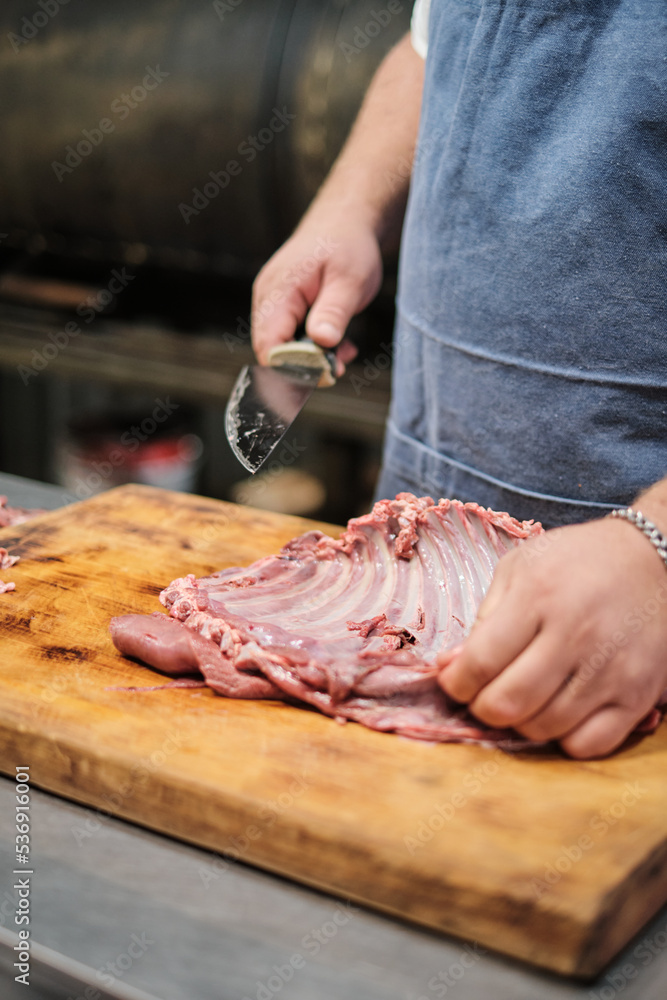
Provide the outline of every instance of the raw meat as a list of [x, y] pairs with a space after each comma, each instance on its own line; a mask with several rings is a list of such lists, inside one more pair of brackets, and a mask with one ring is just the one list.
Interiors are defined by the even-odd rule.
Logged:
[[0, 528], [12, 525], [18, 525], [46, 511], [40, 509], [30, 509], [15, 507], [17, 508], [7, 506], [7, 497], [0, 494]]
[[14, 565], [20, 560], [20, 556], [11, 556], [7, 549], [0, 547], [0, 570], [8, 569]]
[[[7, 506], [7, 496], [0, 495], [0, 528], [12, 525], [16, 525], [24, 522], [45, 511], [39, 509], [12, 508]], [[16, 556], [10, 556], [6, 549], [0, 547], [0, 570], [5, 570], [16, 564], [20, 557]], [[15, 591], [15, 584], [11, 582], [4, 582], [0, 579], [0, 594]]]
[[210, 688], [227, 697], [279, 699], [307, 704], [340, 721], [353, 720], [375, 729], [427, 740], [499, 743], [508, 747], [527, 747], [528, 741], [509, 730], [494, 730], [475, 720], [465, 708], [449, 699], [436, 683], [435, 653], [461, 640], [468, 633], [499, 558], [524, 539], [542, 532], [541, 525], [454, 500], [435, 501], [405, 493], [376, 504], [371, 514], [352, 520], [338, 541], [314, 530], [290, 541], [278, 555], [266, 557], [246, 568], [231, 568], [197, 580], [193, 574], [174, 581], [159, 596], [170, 614], [128, 615], [112, 619], [111, 633], [118, 650], [173, 676], [201, 673]]
[[[14, 565], [19, 561], [19, 557], [15, 556], [10, 556], [7, 549], [0, 547], [0, 570], [4, 570], [9, 568]], [[14, 582], [5, 582], [0, 579], [0, 594], [12, 591], [16, 588]]]

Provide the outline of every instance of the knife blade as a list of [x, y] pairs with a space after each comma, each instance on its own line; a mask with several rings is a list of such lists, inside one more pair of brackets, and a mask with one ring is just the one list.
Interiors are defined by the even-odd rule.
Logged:
[[269, 354], [267, 366], [258, 365], [244, 366], [237, 379], [227, 405], [225, 415], [225, 427], [227, 438], [234, 453], [243, 466], [254, 475], [282, 439], [315, 389], [319, 387], [332, 386], [335, 382], [335, 354], [326, 352], [311, 340], [304, 338], [275, 346]]

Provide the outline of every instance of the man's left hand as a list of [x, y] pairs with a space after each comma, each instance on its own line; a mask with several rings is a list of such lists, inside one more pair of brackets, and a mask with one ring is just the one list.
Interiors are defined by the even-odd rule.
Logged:
[[458, 648], [441, 653], [439, 682], [449, 696], [468, 705], [473, 715], [493, 727], [511, 727], [533, 740], [557, 740], [566, 752], [577, 759], [603, 756], [616, 749], [659, 700], [667, 685], [667, 571], [649, 541], [633, 526], [623, 521], [607, 519], [555, 529], [524, 543], [501, 559], [470, 635]]

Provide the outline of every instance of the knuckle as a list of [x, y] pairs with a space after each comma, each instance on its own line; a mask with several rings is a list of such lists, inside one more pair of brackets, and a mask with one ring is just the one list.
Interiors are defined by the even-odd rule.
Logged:
[[252, 285], [252, 289], [253, 297], [261, 294], [266, 285], [270, 283], [272, 271], [272, 261], [265, 263], [257, 274]]
[[482, 721], [489, 725], [500, 728], [512, 727], [519, 717], [515, 703], [502, 699], [490, 699], [479, 697], [470, 706], [472, 713]]
[[560, 745], [562, 749], [566, 754], [574, 759], [585, 759], [599, 755], [604, 752], [599, 739], [588, 736], [584, 733], [579, 733], [575, 731], [560, 740]]
[[631, 714], [640, 717], [651, 708], [646, 697], [646, 692], [640, 687], [636, 689], [632, 687], [633, 686], [628, 684], [629, 690], [623, 692], [623, 704], [625, 709]]
[[584, 759], [607, 756], [619, 747], [636, 726], [638, 720], [637, 716], [627, 711], [625, 707], [607, 705], [592, 715], [579, 726], [559, 739], [560, 747], [570, 756], [577, 759]]
[[343, 307], [336, 303], [326, 302], [318, 306], [316, 313], [317, 322], [323, 321], [330, 321], [337, 326], [346, 326], [350, 318], [350, 310]]
[[474, 685], [482, 686], [489, 682], [497, 673], [497, 669], [489, 659], [471, 656], [467, 660], [465, 671], [466, 678]]
[[330, 261], [327, 271], [327, 276], [331, 284], [335, 283], [338, 289], [355, 296], [362, 296], [369, 282], [369, 276], [366, 269], [353, 260], [343, 259]]
[[515, 727], [520, 734], [531, 740], [540, 741], [547, 741], [556, 738], [558, 734], [558, 727], [551, 721], [546, 718], [537, 717], [526, 721]]

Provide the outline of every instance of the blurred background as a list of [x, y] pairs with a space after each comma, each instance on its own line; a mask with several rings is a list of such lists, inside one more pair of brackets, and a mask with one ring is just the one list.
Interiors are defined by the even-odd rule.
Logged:
[[350, 332], [360, 356], [334, 388], [315, 393], [287, 436], [283, 458], [249, 481], [224, 438], [224, 408], [240, 367], [252, 360], [249, 337], [250, 289], [255, 272], [292, 231], [344, 142], [368, 83], [384, 55], [408, 29], [412, 3], [395, 0], [118, 0], [113, 4], [76, 0], [4, 1], [0, 10], [2, 119], [0, 149], [0, 467], [2, 471], [62, 484], [78, 500], [122, 482], [138, 481], [340, 522], [368, 508], [378, 471], [389, 389], [396, 260], [387, 260], [385, 283], [377, 301], [355, 320]]

